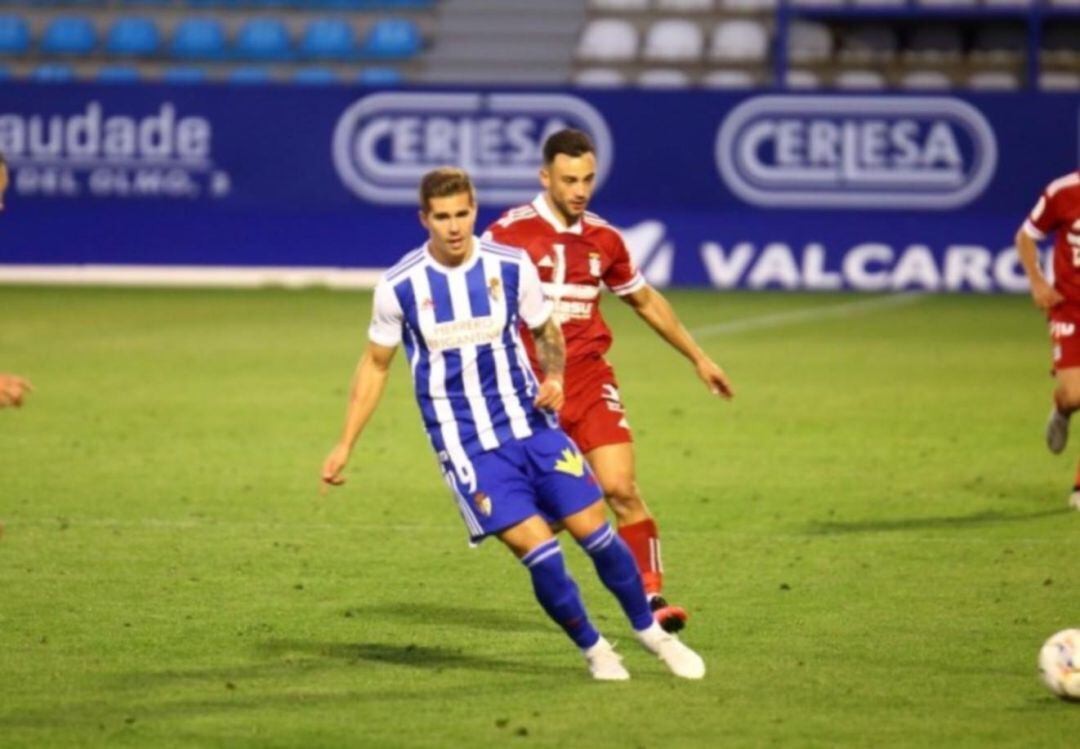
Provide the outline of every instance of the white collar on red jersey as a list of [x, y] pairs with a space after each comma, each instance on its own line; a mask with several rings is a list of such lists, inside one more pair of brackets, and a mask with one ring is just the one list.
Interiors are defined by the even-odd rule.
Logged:
[[572, 225], [568, 227], [564, 227], [562, 223], [549, 206], [545, 197], [545, 193], [541, 191], [532, 202], [533, 207], [541, 218], [542, 218], [554, 228], [556, 232], [560, 233], [583, 234], [583, 221], [580, 219]]

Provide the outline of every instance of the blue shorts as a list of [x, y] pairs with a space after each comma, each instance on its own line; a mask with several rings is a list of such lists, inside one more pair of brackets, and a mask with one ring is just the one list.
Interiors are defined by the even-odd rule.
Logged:
[[441, 464], [444, 476], [453, 491], [471, 540], [475, 541], [513, 526], [536, 514], [551, 523], [583, 510], [603, 497], [599, 484], [580, 451], [561, 429], [543, 429], [526, 438], [506, 443], [497, 448], [471, 457], [467, 465], [459, 465], [445, 459]]

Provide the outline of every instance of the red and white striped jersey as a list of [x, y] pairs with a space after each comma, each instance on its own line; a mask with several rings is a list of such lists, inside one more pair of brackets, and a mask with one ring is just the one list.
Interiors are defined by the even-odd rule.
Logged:
[[1037, 241], [1045, 240], [1052, 232], [1056, 234], [1053, 253], [1054, 286], [1065, 298], [1068, 305], [1080, 305], [1080, 170], [1056, 179], [1047, 186], [1023, 226], [1024, 232]]
[[610, 347], [612, 335], [599, 310], [601, 288], [606, 287], [617, 295], [626, 295], [644, 287], [646, 282], [634, 264], [619, 232], [598, 216], [588, 212], [573, 226], [563, 227], [541, 193], [531, 203], [508, 210], [489, 227], [484, 237], [501, 244], [524, 248], [536, 266], [546, 295], [554, 304], [556, 318], [560, 323], [566, 340], [568, 364], [593, 356], [603, 355]]

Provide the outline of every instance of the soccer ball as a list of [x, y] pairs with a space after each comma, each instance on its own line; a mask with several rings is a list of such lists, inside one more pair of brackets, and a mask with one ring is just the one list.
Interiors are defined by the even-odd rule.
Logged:
[[1080, 700], [1080, 629], [1066, 629], [1053, 634], [1043, 646], [1039, 655], [1039, 669], [1042, 680], [1054, 694], [1064, 699]]

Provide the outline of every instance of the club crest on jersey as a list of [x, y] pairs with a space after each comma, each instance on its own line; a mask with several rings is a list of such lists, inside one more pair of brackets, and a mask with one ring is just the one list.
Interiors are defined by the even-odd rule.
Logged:
[[488, 280], [488, 288], [489, 294], [492, 300], [497, 300], [500, 298], [502, 287], [500, 279], [496, 277], [494, 277]]
[[591, 252], [589, 254], [589, 268], [591, 276], [599, 278], [601, 275], [601, 257], [599, 253]]
[[434, 302], [431, 297], [427, 297], [422, 301], [421, 306], [421, 310], [429, 310], [434, 309]]
[[492, 501], [484, 492], [477, 492], [473, 498], [473, 502], [478, 512], [479, 512], [486, 517], [490, 517], [492, 513]]

